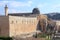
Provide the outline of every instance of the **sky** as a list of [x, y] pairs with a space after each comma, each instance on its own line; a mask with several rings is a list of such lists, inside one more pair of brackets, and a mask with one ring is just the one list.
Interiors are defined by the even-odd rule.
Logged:
[[55, 12], [60, 12], [60, 0], [0, 0], [0, 15], [5, 15], [4, 10], [5, 12], [4, 8], [6, 4], [8, 7], [8, 12], [11, 13], [21, 13], [28, 12], [32, 12], [33, 8], [39, 8], [40, 12], [43, 14]]

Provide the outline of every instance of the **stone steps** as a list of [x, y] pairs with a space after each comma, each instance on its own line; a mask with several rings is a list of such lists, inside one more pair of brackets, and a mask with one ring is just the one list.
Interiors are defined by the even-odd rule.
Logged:
[[52, 40], [60, 40], [60, 33], [55, 33]]

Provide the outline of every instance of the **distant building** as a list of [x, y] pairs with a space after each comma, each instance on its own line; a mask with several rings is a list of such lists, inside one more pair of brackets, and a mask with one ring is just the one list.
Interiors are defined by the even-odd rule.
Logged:
[[[43, 15], [40, 15], [40, 10], [39, 12], [38, 8], [34, 8], [32, 12], [33, 13], [9, 13], [8, 15], [8, 8], [6, 4], [5, 9], [5, 16], [0, 16], [0, 35], [3, 36], [10, 36], [10, 37], [19, 35], [24, 34], [32, 33], [37, 32], [37, 27], [41, 27], [39, 26], [37, 26], [39, 21], [43, 22], [41, 19], [45, 20], [46, 24], [47, 22], [47, 16]], [[42, 30], [44, 30], [42, 26], [40, 29], [42, 28]], [[45, 27], [45, 26], [44, 25], [44, 27]]]

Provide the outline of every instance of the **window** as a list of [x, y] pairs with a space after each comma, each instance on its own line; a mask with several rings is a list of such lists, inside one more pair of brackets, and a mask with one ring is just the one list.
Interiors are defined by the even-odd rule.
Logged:
[[24, 22], [22, 19], [22, 24]]
[[16, 22], [17, 24], [17, 21]]
[[13, 21], [11, 21], [11, 24], [13, 24]]

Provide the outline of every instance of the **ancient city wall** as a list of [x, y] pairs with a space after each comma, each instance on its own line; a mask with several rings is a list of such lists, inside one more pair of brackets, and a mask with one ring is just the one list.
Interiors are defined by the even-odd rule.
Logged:
[[13, 16], [9, 16], [9, 20], [10, 28], [9, 26], [10, 30], [10, 36], [14, 36], [22, 34], [33, 33], [31, 32], [36, 32], [37, 24], [38, 22], [37, 17], [23, 17]]
[[9, 36], [9, 23], [8, 16], [0, 16], [0, 36]]

